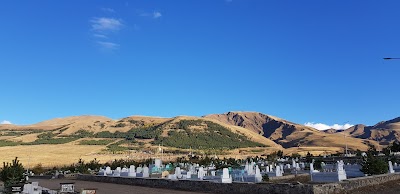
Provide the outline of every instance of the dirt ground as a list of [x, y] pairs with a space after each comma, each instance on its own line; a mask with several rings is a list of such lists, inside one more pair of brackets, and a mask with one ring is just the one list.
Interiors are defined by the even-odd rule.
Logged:
[[44, 179], [30, 179], [30, 181], [35, 182], [39, 182], [40, 186], [53, 190], [60, 190], [60, 183], [67, 182], [75, 182], [75, 191], [80, 191], [84, 188], [97, 188], [97, 194], [108, 194], [112, 193], [119, 194], [160, 194], [158, 193], [167, 194], [201, 194], [203, 193], [195, 192], [181, 191], [156, 188], [144, 187], [127, 185], [123, 185], [108, 183], [93, 182], [76, 180], [60, 179], [50, 179], [52, 180]]

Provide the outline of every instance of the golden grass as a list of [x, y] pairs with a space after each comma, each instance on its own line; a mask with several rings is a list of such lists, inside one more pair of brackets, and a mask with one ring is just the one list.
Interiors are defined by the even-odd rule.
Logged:
[[37, 133], [32, 133], [34, 134], [29, 134], [16, 137], [10, 138], [9, 140], [17, 142], [32, 142], [36, 140], [38, 135]]

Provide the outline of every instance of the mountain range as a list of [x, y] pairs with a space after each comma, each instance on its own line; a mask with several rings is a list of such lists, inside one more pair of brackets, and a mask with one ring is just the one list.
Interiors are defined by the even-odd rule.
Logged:
[[[77, 116], [53, 119], [30, 125], [14, 125], [6, 124], [0, 125], [0, 141], [31, 143], [41, 138], [40, 134], [51, 132], [52, 138], [75, 137], [85, 131], [91, 134], [90, 138], [97, 138], [96, 134], [115, 134], [119, 133], [127, 135], [131, 133], [137, 140], [145, 140], [154, 144], [161, 143], [168, 147], [183, 148], [195, 146], [205, 146], [209, 145], [224, 147], [221, 142], [226, 143], [227, 147], [238, 148], [263, 146], [274, 150], [285, 149], [294, 151], [295, 149], [304, 148], [321, 151], [333, 148], [340, 150], [347, 146], [350, 150], [366, 150], [370, 144], [380, 147], [386, 145], [391, 142], [400, 140], [400, 117], [390, 120], [380, 122], [372, 126], [358, 124], [346, 130], [337, 130], [331, 129], [322, 131], [276, 117], [256, 112], [229, 112], [221, 114], [211, 114], [200, 117], [180, 116], [169, 118], [138, 116], [133, 116], [115, 120], [101, 116]], [[12, 133], [22, 132], [18, 135], [9, 135]], [[35, 132], [24, 133], [24, 131], [37, 131]]]

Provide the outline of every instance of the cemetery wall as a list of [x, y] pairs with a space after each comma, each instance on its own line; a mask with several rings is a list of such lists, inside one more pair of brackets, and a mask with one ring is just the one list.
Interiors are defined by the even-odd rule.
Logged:
[[400, 173], [391, 173], [393, 174], [373, 175], [375, 176], [362, 177], [345, 180], [341, 182], [337, 183], [324, 184], [320, 184], [314, 185], [314, 186], [313, 190], [314, 194], [330, 194], [341, 193], [345, 193], [352, 190], [363, 187], [368, 186], [384, 183], [390, 181], [396, 180], [400, 180]]
[[395, 180], [400, 180], [400, 173], [395, 173], [391, 174], [388, 174], [363, 177], [345, 180], [337, 183], [315, 184], [268, 183], [239, 183], [225, 184], [206, 181], [182, 180], [177, 181], [164, 179], [152, 178], [137, 178], [117, 177], [103, 176], [81, 175], [77, 175], [79, 180], [120, 184], [142, 186], [148, 187], [169, 189], [211, 193], [232, 194], [240, 194], [249, 193], [256, 194], [267, 193], [276, 194], [280, 193], [287, 194], [291, 193], [308, 194], [328, 194], [345, 193], [358, 188], [379, 184]]
[[144, 178], [111, 177], [107, 176], [77, 175], [79, 180], [111, 183], [141, 186], [179, 190], [191, 191], [198, 192], [217, 193], [222, 194], [246, 194], [250, 193], [255, 194], [267, 193], [274, 194], [282, 193], [285, 194], [296, 193], [313, 194], [313, 186], [306, 184], [294, 184], [284, 183], [280, 184], [268, 183], [234, 183], [230, 184], [216, 183], [205, 181], [182, 180], [176, 181], [164, 179]]

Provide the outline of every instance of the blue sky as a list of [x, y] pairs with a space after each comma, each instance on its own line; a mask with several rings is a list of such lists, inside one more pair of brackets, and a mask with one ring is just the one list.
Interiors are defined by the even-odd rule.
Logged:
[[345, 122], [371, 124], [400, 116], [400, 96], [399, 83], [400, 61], [383, 61], [382, 57], [400, 57], [399, 1], [339, 1], [223, 0], [185, 0], [167, 1], [163, 0], [119, 1], [18, 1], [5, 0], [0, 5], [0, 121], [8, 121], [18, 124], [29, 124], [57, 117], [76, 115], [104, 115], [115, 119], [133, 115], [145, 115], [169, 117], [179, 115], [201, 115], [231, 111], [256, 111], [277, 116], [299, 123], [313, 122], [331, 125]]

